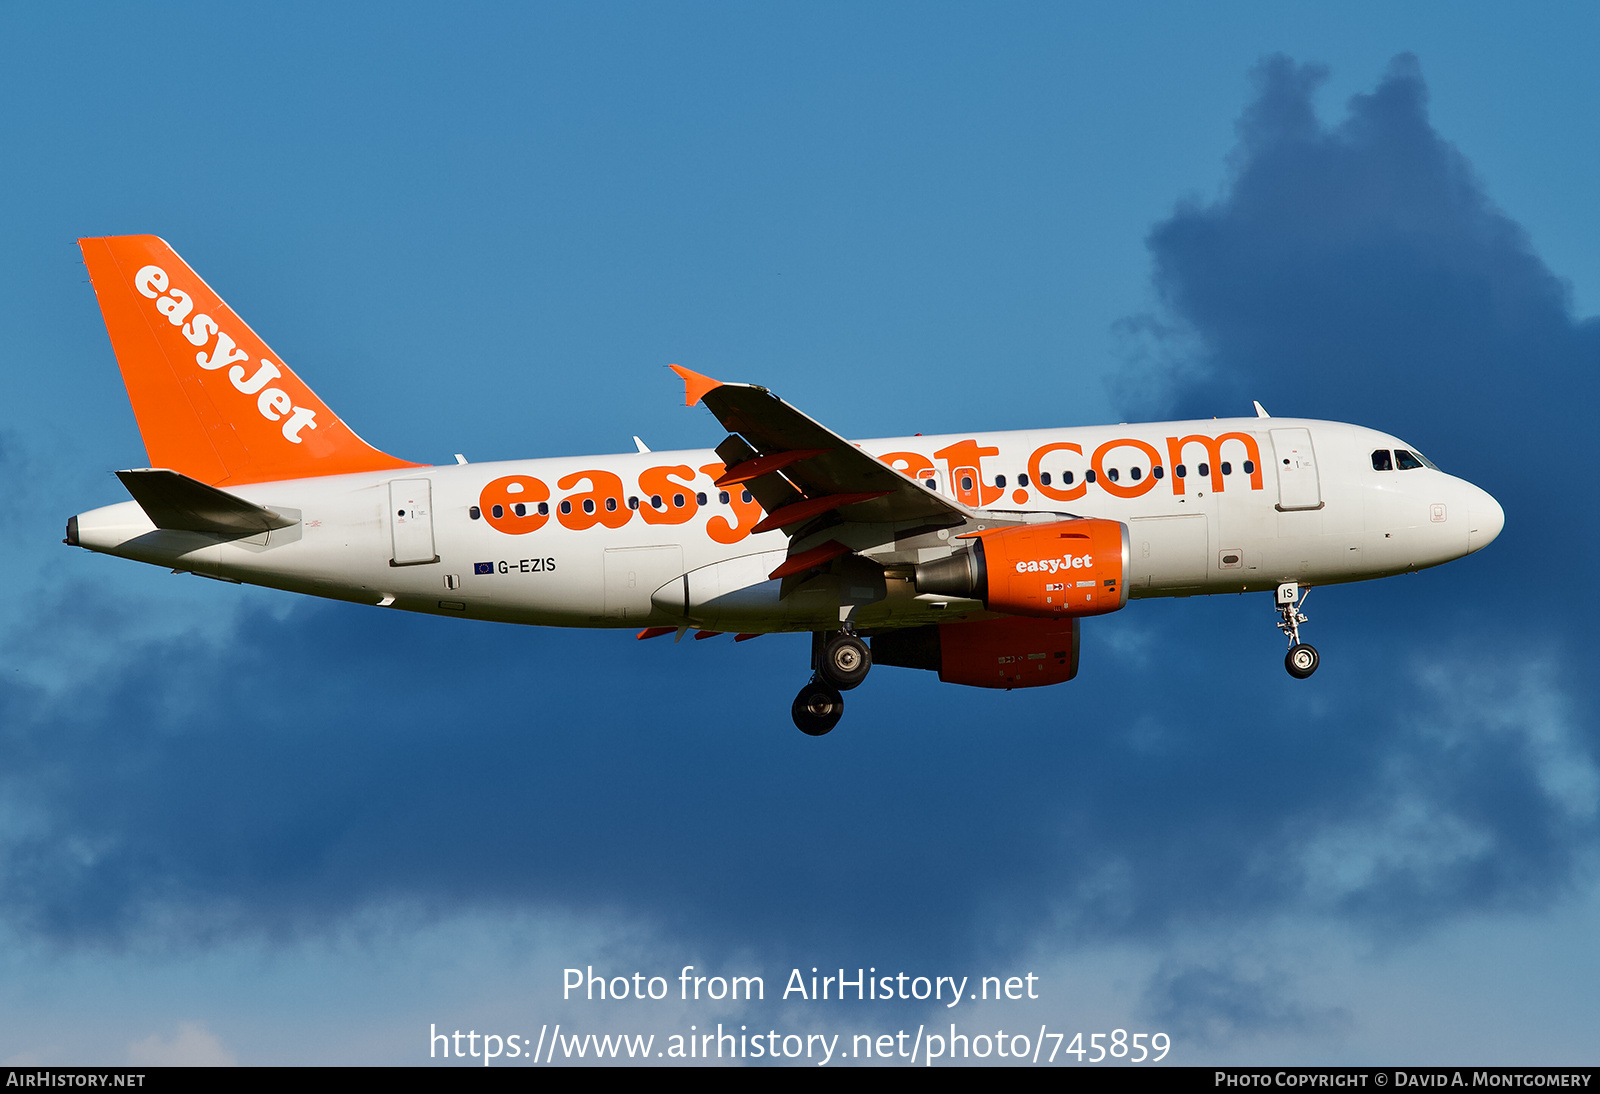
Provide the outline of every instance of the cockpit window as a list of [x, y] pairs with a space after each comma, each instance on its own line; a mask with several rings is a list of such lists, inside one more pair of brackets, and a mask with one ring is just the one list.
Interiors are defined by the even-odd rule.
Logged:
[[1398, 449], [1394, 453], [1398, 469], [1403, 470], [1415, 469], [1425, 466], [1413, 453], [1403, 449]]
[[1391, 458], [1391, 454], [1389, 450], [1380, 449], [1372, 452], [1371, 459], [1373, 469], [1377, 471], [1389, 471], [1393, 469]]

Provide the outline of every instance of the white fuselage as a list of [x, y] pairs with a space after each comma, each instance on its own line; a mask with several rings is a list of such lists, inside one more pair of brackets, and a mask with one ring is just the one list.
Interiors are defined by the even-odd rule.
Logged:
[[[783, 598], [769, 574], [784, 558], [790, 542], [782, 531], [748, 534], [759, 513], [736, 486], [721, 490], [712, 483], [723, 467], [710, 450], [462, 464], [230, 486], [228, 491], [300, 521], [288, 528], [243, 539], [157, 529], [134, 501], [97, 509], [76, 518], [78, 543], [85, 548], [213, 577], [413, 611], [530, 624], [591, 627], [688, 626], [755, 632], [814, 629], [838, 620], [838, 605], [852, 593], [822, 578]], [[1178, 596], [1345, 582], [1415, 571], [1466, 555], [1493, 540], [1504, 522], [1500, 506], [1483, 489], [1428, 466], [1377, 471], [1373, 452], [1410, 449], [1404, 441], [1363, 427], [1303, 419], [1245, 418], [862, 441], [858, 446], [966, 505], [1012, 519], [1022, 513], [1100, 517], [1127, 524], [1131, 597]], [[897, 573], [894, 526], [855, 528], [852, 549], [891, 563], [890, 579], [854, 617], [862, 628], [949, 621], [981, 607], [974, 602], [917, 593], [908, 576]], [[949, 549], [916, 547], [916, 563]], [[542, 522], [534, 497], [547, 490]]]

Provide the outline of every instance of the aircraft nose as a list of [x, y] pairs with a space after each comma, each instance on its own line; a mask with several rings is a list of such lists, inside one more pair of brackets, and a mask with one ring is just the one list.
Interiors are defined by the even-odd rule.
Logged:
[[1474, 487], [1474, 495], [1469, 504], [1469, 522], [1468, 545], [1469, 553], [1477, 551], [1497, 538], [1504, 526], [1504, 512], [1502, 507], [1491, 495], [1479, 488]]

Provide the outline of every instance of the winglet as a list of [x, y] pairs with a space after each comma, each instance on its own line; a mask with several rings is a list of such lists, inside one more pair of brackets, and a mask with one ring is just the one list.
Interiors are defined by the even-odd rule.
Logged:
[[699, 403], [703, 396], [721, 386], [722, 382], [695, 372], [679, 365], [673, 364], [668, 366], [685, 382], [685, 405], [690, 408]]

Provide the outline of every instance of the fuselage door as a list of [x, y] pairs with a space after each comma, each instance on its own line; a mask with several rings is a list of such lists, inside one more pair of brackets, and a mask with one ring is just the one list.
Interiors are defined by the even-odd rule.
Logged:
[[1277, 507], [1280, 511], [1321, 509], [1322, 505], [1319, 482], [1310, 431], [1304, 428], [1283, 428], [1270, 430], [1279, 482], [1279, 501]]
[[392, 480], [389, 485], [390, 515], [393, 545], [392, 564], [398, 566], [437, 562], [431, 514], [431, 483], [429, 479]]

